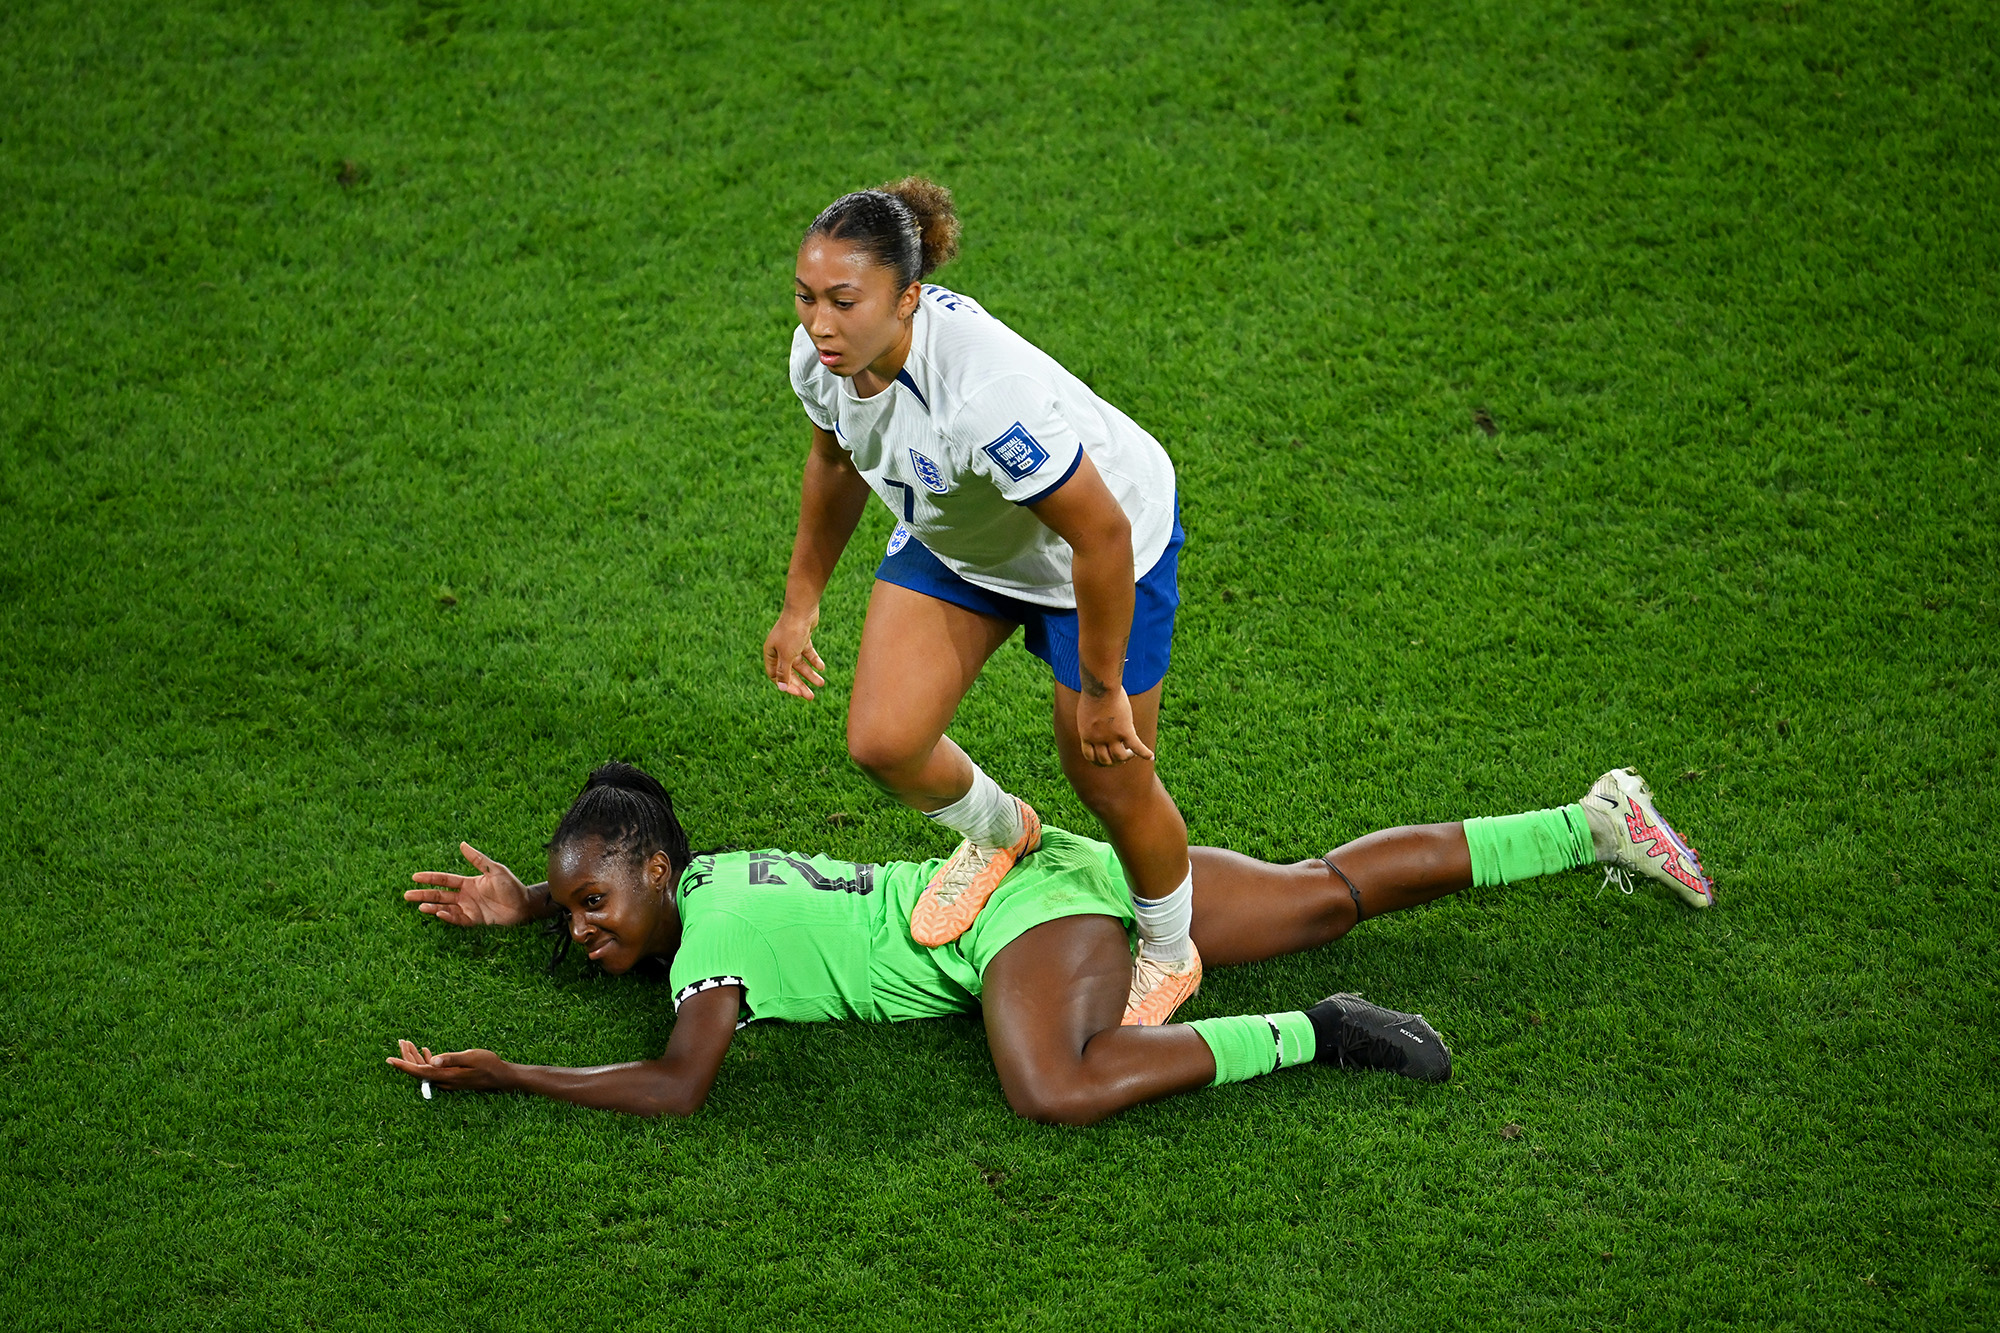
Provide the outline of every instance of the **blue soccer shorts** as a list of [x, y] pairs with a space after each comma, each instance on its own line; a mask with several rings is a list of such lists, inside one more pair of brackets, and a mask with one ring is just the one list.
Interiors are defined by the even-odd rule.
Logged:
[[[1077, 612], [1047, 607], [991, 592], [962, 579], [919, 541], [899, 528], [900, 546], [892, 539], [891, 550], [875, 572], [878, 579], [996, 619], [1023, 625], [1026, 649], [1049, 666], [1057, 682], [1081, 692]], [[1169, 668], [1174, 621], [1178, 605], [1178, 557], [1185, 540], [1176, 498], [1175, 518], [1168, 545], [1150, 570], [1136, 582], [1134, 614], [1124, 667], [1124, 687], [1129, 696], [1142, 694], [1159, 684]]]

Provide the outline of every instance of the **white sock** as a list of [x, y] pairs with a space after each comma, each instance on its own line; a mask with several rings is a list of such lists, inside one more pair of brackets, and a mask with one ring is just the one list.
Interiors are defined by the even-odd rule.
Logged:
[[949, 806], [929, 813], [928, 817], [954, 830], [983, 849], [994, 850], [1010, 847], [1023, 836], [1024, 830], [1018, 802], [975, 764], [973, 784], [964, 796]]
[[1164, 898], [1154, 900], [1132, 897], [1144, 953], [1160, 962], [1177, 963], [1188, 961], [1193, 951], [1190, 936], [1193, 879], [1191, 866], [1181, 885]]

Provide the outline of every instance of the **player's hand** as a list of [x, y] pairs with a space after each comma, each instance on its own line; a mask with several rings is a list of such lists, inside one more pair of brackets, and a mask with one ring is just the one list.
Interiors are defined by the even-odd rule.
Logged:
[[512, 871], [465, 842], [460, 843], [461, 854], [481, 872], [476, 877], [440, 872], [415, 872], [411, 878], [418, 883], [436, 887], [404, 891], [404, 900], [417, 903], [420, 911], [456, 926], [519, 926], [535, 918], [530, 892]]
[[811, 636], [820, 616], [816, 607], [807, 613], [783, 612], [768, 636], [764, 648], [764, 667], [768, 676], [783, 692], [808, 700], [815, 698], [811, 686], [824, 686], [824, 662], [813, 647]]
[[1122, 688], [1106, 687], [1103, 693], [1095, 696], [1085, 692], [1079, 696], [1077, 719], [1078, 736], [1084, 757], [1094, 765], [1105, 767], [1117, 766], [1136, 758], [1152, 760], [1155, 753], [1139, 738], [1133, 719], [1129, 697]]
[[504, 1077], [509, 1065], [491, 1050], [479, 1049], [434, 1054], [427, 1048], [420, 1048], [407, 1040], [399, 1040], [400, 1057], [389, 1057], [386, 1061], [390, 1066], [417, 1079], [430, 1081], [436, 1088], [458, 1090], [497, 1090], [507, 1086]]

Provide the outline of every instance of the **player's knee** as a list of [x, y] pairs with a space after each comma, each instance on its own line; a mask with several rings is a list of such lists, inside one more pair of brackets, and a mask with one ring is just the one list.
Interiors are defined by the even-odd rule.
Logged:
[[1102, 1119], [1104, 1113], [1087, 1090], [1073, 1081], [1042, 1077], [1015, 1080], [1004, 1088], [1010, 1109], [1021, 1117], [1044, 1124], [1087, 1125]]
[[1076, 785], [1077, 792], [1084, 805], [1109, 829], [1114, 831], [1134, 825], [1154, 815], [1157, 804], [1165, 795], [1156, 782], [1137, 784], [1116, 781], [1094, 782], [1087, 780]]
[[1080, 800], [1092, 814], [1107, 822], [1130, 807], [1130, 800], [1114, 784], [1102, 780], [1102, 776], [1094, 771], [1087, 771], [1072, 784]]
[[898, 785], [897, 779], [904, 776], [913, 766], [920, 767], [925, 755], [917, 751], [904, 739], [888, 732], [850, 727], [847, 742], [850, 759], [866, 774], [880, 785], [893, 789]]

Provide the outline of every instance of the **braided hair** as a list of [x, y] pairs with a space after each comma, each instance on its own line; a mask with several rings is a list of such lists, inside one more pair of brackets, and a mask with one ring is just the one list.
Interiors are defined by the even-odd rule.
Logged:
[[[587, 838], [600, 839], [606, 856], [623, 856], [635, 867], [644, 865], [656, 853], [665, 852], [677, 877], [691, 861], [688, 839], [674, 813], [672, 799], [658, 781], [634, 765], [615, 761], [596, 767], [560, 821], [546, 848], [551, 851]], [[560, 905], [544, 931], [558, 938], [547, 968], [552, 975], [567, 953], [571, 941], [569, 910]]]
[[841, 196], [819, 214], [805, 234], [855, 242], [874, 263], [895, 273], [899, 290], [923, 278], [958, 254], [961, 227], [949, 189], [923, 178], [914, 176]]

